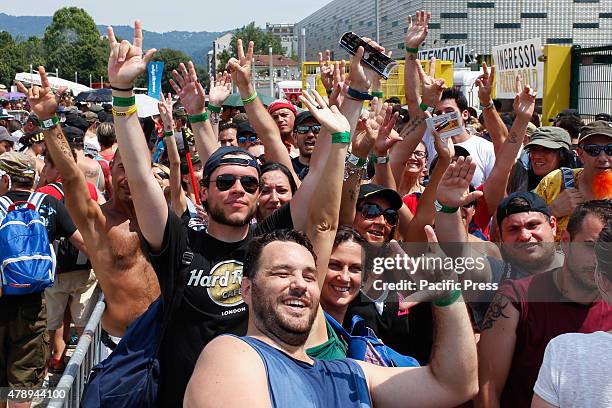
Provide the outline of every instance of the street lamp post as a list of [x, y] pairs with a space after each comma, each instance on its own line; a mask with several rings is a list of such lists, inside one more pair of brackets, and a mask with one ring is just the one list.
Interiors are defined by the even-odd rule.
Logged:
[[273, 97], [274, 91], [273, 70], [273, 53], [272, 55], [273, 49], [271, 45], [269, 47], [269, 69], [270, 89], [270, 96]]

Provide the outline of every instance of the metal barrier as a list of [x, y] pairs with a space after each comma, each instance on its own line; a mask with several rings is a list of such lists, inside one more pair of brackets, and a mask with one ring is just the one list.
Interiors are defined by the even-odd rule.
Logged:
[[106, 306], [103, 295], [100, 293], [99, 299], [95, 306], [87, 324], [74, 352], [69, 361], [64, 372], [57, 385], [57, 389], [68, 390], [64, 398], [57, 398], [51, 399], [47, 406], [49, 408], [78, 408], [80, 405], [80, 400], [86, 384], [87, 378], [91, 370], [96, 364], [100, 362], [101, 352], [101, 320]]
[[612, 45], [607, 46], [588, 48], [581, 48], [577, 46], [572, 50], [572, 72], [571, 81], [570, 104], [571, 108], [577, 109], [582, 118], [588, 123], [593, 120], [598, 113], [612, 113]]

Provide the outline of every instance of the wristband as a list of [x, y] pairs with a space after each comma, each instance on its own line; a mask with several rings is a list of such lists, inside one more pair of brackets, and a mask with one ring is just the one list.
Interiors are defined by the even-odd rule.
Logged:
[[453, 207], [448, 207], [436, 200], [434, 203], [435, 208], [437, 212], [440, 212], [449, 214], [453, 214], [457, 212], [459, 208]]
[[429, 106], [426, 104], [421, 102], [419, 106], [422, 111], [426, 111], [433, 114], [434, 108]]
[[134, 94], [133, 96], [129, 97], [120, 97], [114, 96], [112, 102], [113, 102], [113, 106], [120, 107], [130, 107], [135, 105], [136, 103], [136, 99]]
[[220, 113], [222, 108], [215, 105], [209, 103], [208, 106], [208, 108], [211, 112], [216, 113]]
[[124, 117], [129, 116], [137, 112], [137, 107], [134, 105], [133, 105], [126, 111], [117, 111], [113, 106], [112, 111], [113, 116], [115, 116]]
[[406, 51], [407, 53], [418, 54], [419, 50], [418, 48], [414, 48], [406, 47]]
[[245, 105], [253, 102], [257, 97], [258, 96], [257, 91], [254, 91], [254, 93], [252, 95], [245, 99], [242, 99], [243, 104]]
[[367, 162], [367, 160], [366, 159], [362, 159], [358, 157], [352, 153], [350, 153], [346, 160], [346, 162], [354, 165], [358, 167], [364, 167]]
[[44, 130], [48, 130], [54, 127], [59, 124], [59, 119], [57, 115], [55, 115], [49, 119], [41, 121], [41, 128]]
[[374, 97], [368, 93], [364, 92], [358, 91], [350, 87], [349, 86], [347, 93], [348, 96], [356, 100], [361, 100], [359, 101], [368, 100], [372, 100]]
[[200, 122], [204, 122], [204, 121], [208, 120], [208, 114], [207, 112], [203, 112], [203, 113], [196, 115], [190, 115], [189, 118], [189, 122], [192, 124]]
[[110, 87], [112, 90], [128, 92], [129, 91], [133, 91], [133, 86], [129, 88], [121, 88], [115, 87], [111, 85], [110, 86]]
[[460, 298], [462, 294], [461, 290], [456, 289], [452, 291], [449, 294], [443, 298], [437, 300], [433, 302], [434, 305], [438, 307], [445, 307], [449, 306], [453, 304]]
[[332, 134], [332, 144], [335, 144], [350, 143], [350, 134], [349, 130], [344, 132], [337, 132]]
[[383, 98], [384, 94], [382, 91], [372, 91], [371, 94], [374, 97]]
[[170, 131], [165, 131], [164, 130], [163, 135], [164, 138], [173, 136], [174, 134], [174, 132]]
[[486, 106], [481, 104], [480, 106], [482, 110], [486, 109], [490, 109], [495, 107], [495, 105], [492, 99], [491, 102], [487, 105]]
[[373, 161], [377, 164], [385, 164], [389, 163], [390, 159], [390, 157], [389, 155], [381, 157], [374, 155], [376, 154], [371, 154], [371, 157]]

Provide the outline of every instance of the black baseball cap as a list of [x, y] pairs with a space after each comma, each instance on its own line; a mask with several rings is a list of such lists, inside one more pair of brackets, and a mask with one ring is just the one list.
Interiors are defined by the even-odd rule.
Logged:
[[[552, 215], [550, 209], [544, 200], [540, 196], [533, 192], [529, 191], [523, 191], [519, 192], [515, 192], [507, 196], [499, 205], [497, 209], [497, 215], [496, 215], [498, 226], [501, 226], [502, 220], [513, 214], [528, 212], [541, 212], [549, 217]], [[514, 204], [510, 205], [513, 200], [518, 199], [516, 198], [524, 200], [523, 204]]]
[[300, 112], [296, 117], [294, 121], [294, 131], [297, 127], [297, 126], [301, 124], [308, 119], [314, 119], [316, 122], [316, 119], [309, 110], [305, 110], [305, 111]]
[[237, 137], [246, 136], [246, 137], [251, 136], [257, 136], [257, 134], [250, 124], [249, 122], [242, 122], [237, 125]]
[[358, 200], [360, 200], [377, 196], [381, 197], [387, 200], [391, 205], [393, 209], [398, 210], [402, 207], [403, 203], [401, 196], [393, 189], [386, 188], [382, 186], [374, 184], [362, 184], [359, 191]]
[[550, 122], [554, 122], [564, 117], [569, 117], [573, 116], [579, 118], [581, 117], [576, 109], [565, 109], [563, 110], [556, 115], [558, 116], [549, 119]]
[[[214, 170], [222, 165], [236, 165], [249, 166], [255, 168], [260, 175], [260, 168], [256, 158], [243, 148], [235, 146], [223, 146], [218, 149], [209, 157], [204, 166], [203, 171], [203, 179], [207, 181]], [[237, 155], [244, 155], [249, 157], [249, 159], [236, 157], [224, 157], [230, 155], [234, 156]]]
[[84, 139], [84, 134], [83, 130], [77, 127], [73, 126], [65, 125], [67, 126], [62, 126], [62, 132], [69, 144], [76, 143], [83, 143]]

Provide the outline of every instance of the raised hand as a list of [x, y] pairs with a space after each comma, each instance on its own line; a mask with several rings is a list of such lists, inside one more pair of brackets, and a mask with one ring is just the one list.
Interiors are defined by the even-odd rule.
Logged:
[[172, 117], [173, 109], [173, 104], [170, 92], [167, 94], [167, 98], [165, 98], [163, 93], [160, 93], [160, 98], [162, 99], [158, 103], [158, 107], [162, 121], [164, 125], [164, 129], [173, 129], [173, 115]]
[[350, 125], [345, 116], [341, 114], [336, 106], [329, 107], [316, 90], [313, 90], [314, 98], [308, 91], [304, 91], [300, 97], [301, 102], [304, 103], [309, 110], [318, 122], [331, 134], [339, 132], [350, 132]]
[[411, 15], [408, 16], [408, 30], [404, 41], [406, 48], [417, 48], [426, 40], [428, 32], [428, 26], [431, 16], [430, 12], [425, 13], [425, 11], [416, 12], [414, 23]]
[[378, 127], [378, 123], [374, 120], [369, 118], [369, 115], [363, 115], [357, 124], [355, 134], [352, 138], [351, 145], [351, 152], [356, 156], [363, 159], [366, 159], [373, 147], [377, 137]]
[[231, 77], [228, 72], [224, 71], [223, 73], [218, 73], [216, 79], [212, 77], [211, 78], [210, 90], [209, 95], [209, 104], [219, 107], [221, 107], [223, 103], [229, 96], [231, 92]]
[[[449, 137], [443, 140], [441, 138], [438, 132], [434, 131], [431, 133], [434, 137], [434, 147], [437, 154], [438, 160], [438, 167], [443, 162], [445, 166], [450, 163], [455, 154], [454, 145], [451, 138]], [[427, 111], [425, 115], [430, 115]]]
[[330, 60], [330, 51], [326, 49], [325, 54], [325, 61], [323, 58], [323, 54], [320, 52], [318, 53], [320, 70], [320, 74], [321, 80], [326, 90], [333, 90], [334, 74], [334, 66]]
[[51, 89], [46, 72], [43, 66], [39, 66], [38, 71], [41, 78], [41, 87], [33, 85], [29, 90], [19, 81], [16, 82], [19, 91], [27, 95], [27, 98], [33, 112], [42, 120], [46, 120], [52, 118], [56, 113], [59, 101], [61, 95], [66, 91], [67, 87], [63, 87], [59, 88], [57, 96]]
[[134, 24], [134, 33], [133, 44], [126, 40], [117, 43], [112, 27], [108, 27], [107, 31], [110, 47], [110, 53], [108, 63], [108, 75], [111, 86], [118, 88], [125, 89], [132, 88], [136, 78], [147, 70], [147, 65], [157, 50], [151, 48], [143, 57], [142, 52], [142, 29], [140, 20], [136, 20]]
[[248, 87], [251, 83], [251, 63], [253, 56], [253, 51], [254, 45], [253, 41], [249, 41], [246, 55], [245, 56], [242, 40], [238, 38], [237, 43], [237, 47], [238, 59], [232, 58], [229, 60], [227, 66], [231, 74], [232, 80], [236, 83], [238, 87]]
[[493, 87], [495, 76], [495, 68], [494, 64], [489, 72], [487, 65], [484, 61], [483, 63], [483, 74], [476, 79], [475, 84], [478, 88], [478, 94], [481, 105], [486, 106], [490, 105], [492, 101], [492, 96]]
[[417, 59], [417, 67], [419, 75], [423, 88], [422, 102], [433, 107], [440, 101], [443, 92], [446, 88], [444, 79], [435, 79], [435, 65], [436, 59], [432, 56], [429, 66], [429, 75], [427, 75], [422, 67], [421, 62]]
[[521, 116], [530, 119], [533, 114], [535, 106], [537, 92], [533, 90], [529, 85], [523, 87], [521, 75], [517, 75], [516, 81], [517, 95], [513, 103], [513, 108], [516, 116]]
[[341, 106], [349, 86], [350, 82], [346, 74], [346, 63], [344, 59], [342, 61], [334, 63], [333, 79], [333, 83], [332, 87], [333, 91], [331, 95], [328, 95], [329, 101], [330, 106], [333, 105], [340, 107]]
[[[365, 51], [363, 47], [359, 47], [354, 56], [351, 56], [351, 64], [349, 74], [349, 78], [351, 83], [351, 87], [358, 91], [367, 92], [371, 87], [374, 77], [379, 75], [367, 66], [360, 64]], [[369, 38], [363, 37], [362, 39], [380, 52], [384, 53], [385, 49], [377, 43]]]
[[454, 163], [449, 166], [438, 186], [437, 193], [437, 199], [440, 203], [449, 207], [453, 207], [457, 208], [472, 202], [480, 197], [483, 193], [480, 191], [469, 192], [469, 186], [475, 172], [476, 164], [469, 155], [467, 158], [461, 157]]
[[399, 115], [399, 112], [393, 113], [393, 106], [387, 106], [384, 119], [382, 123], [379, 127], [377, 136], [372, 151], [378, 157], [386, 157], [393, 145], [402, 140], [398, 133], [394, 129], [395, 123]]
[[182, 104], [186, 111], [190, 115], [196, 115], [202, 113], [205, 108], [205, 93], [202, 86], [198, 80], [194, 65], [191, 61], [188, 62], [189, 72], [183, 63], [180, 64], [181, 75], [177, 70], [173, 70], [172, 73], [174, 80], [170, 78], [170, 84], [179, 97]]

